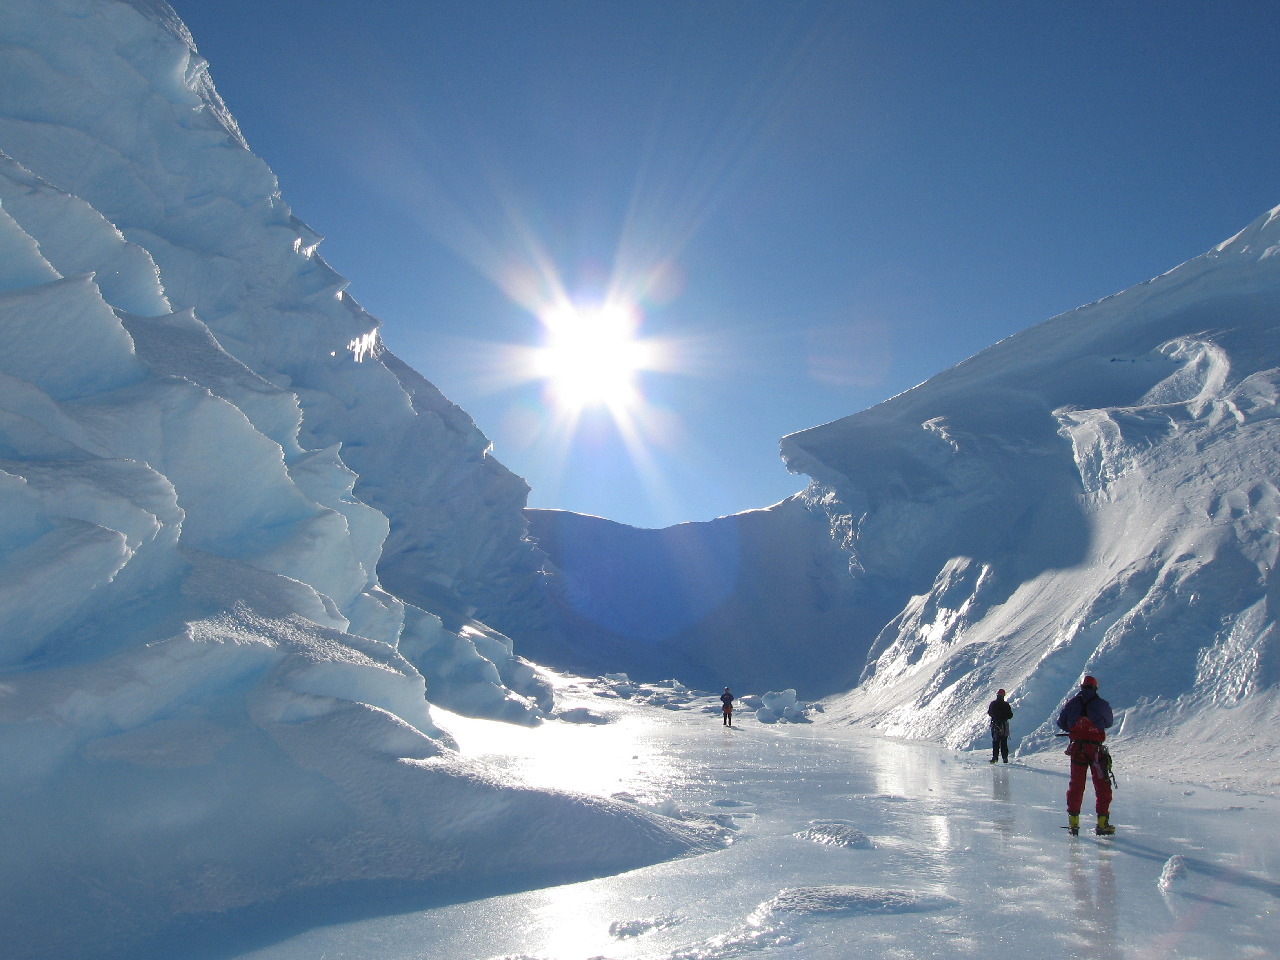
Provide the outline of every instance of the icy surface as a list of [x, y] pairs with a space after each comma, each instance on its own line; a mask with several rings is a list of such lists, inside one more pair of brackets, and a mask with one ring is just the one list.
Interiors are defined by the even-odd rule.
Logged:
[[[429, 955], [434, 960], [669, 960], [911, 958], [1022, 960], [1029, 955], [1111, 960], [1155, 956], [1202, 960], [1270, 958], [1280, 937], [1280, 845], [1272, 826], [1274, 798], [1231, 794], [1130, 776], [1118, 751], [1121, 785], [1114, 808], [1117, 836], [1069, 838], [1064, 828], [1065, 761], [989, 766], [985, 752], [959, 752], [840, 726], [763, 725], [749, 720], [731, 731], [701, 709], [713, 696], [692, 694], [678, 711], [618, 698], [603, 684], [560, 689], [567, 704], [579, 696], [614, 722], [562, 731], [574, 745], [577, 786], [600, 793], [624, 793], [637, 803], [668, 800], [685, 820], [724, 823], [735, 841], [713, 853], [591, 881], [414, 910], [311, 931], [239, 951], [239, 960], [407, 960]], [[568, 767], [562, 742], [548, 747], [536, 730], [513, 739], [487, 721], [469, 721], [454, 731], [463, 747], [536, 781], [558, 778]], [[872, 843], [816, 843], [805, 833], [817, 827], [845, 837], [861, 831]]]

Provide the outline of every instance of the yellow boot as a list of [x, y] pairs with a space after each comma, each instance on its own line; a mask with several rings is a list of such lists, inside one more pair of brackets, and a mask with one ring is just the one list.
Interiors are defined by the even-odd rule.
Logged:
[[1109, 815], [1105, 814], [1098, 814], [1097, 819], [1096, 834], [1101, 835], [1112, 835], [1116, 832], [1114, 827], [1109, 822]]
[[1069, 814], [1069, 832], [1073, 837], [1079, 834], [1079, 814]]

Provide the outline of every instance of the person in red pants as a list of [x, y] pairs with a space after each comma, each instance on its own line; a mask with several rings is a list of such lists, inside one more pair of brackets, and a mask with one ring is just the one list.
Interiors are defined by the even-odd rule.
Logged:
[[1066, 797], [1070, 833], [1077, 836], [1087, 772], [1091, 774], [1094, 789], [1097, 818], [1096, 834], [1113, 835], [1116, 829], [1109, 822], [1112, 789], [1109, 774], [1104, 767], [1105, 749], [1102, 744], [1105, 739], [1105, 730], [1113, 724], [1113, 714], [1110, 704], [1097, 694], [1098, 682], [1093, 676], [1085, 676], [1078, 693], [1065, 703], [1056, 723], [1070, 738], [1067, 754], [1071, 757], [1071, 772]]

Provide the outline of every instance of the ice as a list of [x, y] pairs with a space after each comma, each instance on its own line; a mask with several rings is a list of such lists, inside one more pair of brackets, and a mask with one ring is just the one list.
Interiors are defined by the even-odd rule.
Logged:
[[0, 17], [0, 322], [6, 335], [0, 369], [0, 747], [7, 769], [0, 805], [7, 827], [0, 849], [6, 952], [71, 960], [124, 950], [184, 920], [355, 885], [440, 884], [555, 874], [579, 878], [673, 857], [718, 842], [715, 825], [677, 822], [631, 803], [574, 796], [551, 784], [535, 789], [458, 758], [431, 705], [533, 725], [555, 710], [546, 682], [481, 613], [517, 627], [537, 617], [540, 557], [524, 536], [524, 485], [497, 462], [470, 418], [382, 348], [372, 319], [315, 251], [319, 238], [287, 209], [271, 171], [246, 148], [178, 19], [163, 3], [61, 0], [4, 4]]
[[669, 915], [626, 921], [618, 921], [610, 925], [610, 934], [619, 939], [638, 937], [654, 931], [665, 930], [684, 922], [683, 918], [675, 915]]
[[843, 885], [831, 885], [785, 889], [758, 907], [752, 914], [751, 923], [763, 927], [780, 915], [795, 915], [807, 917], [836, 917], [875, 913], [896, 913], [926, 911], [942, 909], [956, 902], [949, 897], [912, 891]]
[[[851, 957], [1023, 958], [1029, 954], [1088, 960], [1143, 955], [1155, 946], [1191, 959], [1266, 957], [1280, 932], [1274, 906], [1280, 894], [1277, 841], [1269, 827], [1272, 799], [1201, 790], [1192, 806], [1179, 785], [1128, 775], [1113, 807], [1120, 832], [1114, 838], [1068, 837], [1064, 827], [1065, 759], [990, 768], [985, 756], [833, 726], [755, 725], [730, 733], [692, 703], [677, 711], [617, 698], [609, 702], [614, 722], [602, 727], [567, 726], [567, 743], [544, 749], [535, 730], [517, 738], [476, 739], [458, 730], [463, 755], [522, 770], [533, 781], [556, 776], [568, 746], [591, 768], [598, 751], [625, 759], [586, 790], [669, 797], [687, 819], [709, 811], [740, 811], [730, 832], [734, 841], [711, 852], [603, 878], [519, 893], [502, 893], [309, 931], [238, 954], [242, 960], [302, 960], [320, 956], [388, 960], [489, 960], [515, 956], [545, 960], [725, 960], [731, 958], [845, 960]], [[573, 682], [557, 687], [566, 704], [591, 703], [598, 683]], [[805, 833], [814, 829], [847, 839], [857, 830], [873, 843], [856, 846], [816, 842]], [[1184, 872], [1168, 891], [1159, 884], [1171, 860], [1182, 862]]]
[[849, 849], [869, 848], [874, 845], [868, 836], [852, 824], [845, 821], [835, 820], [814, 820], [805, 829], [798, 832], [795, 836], [818, 843]]
[[808, 708], [798, 703], [794, 688], [781, 691], [770, 691], [763, 694], [760, 699], [760, 705], [754, 712], [755, 719], [762, 723], [793, 722], [808, 722]]
[[1165, 892], [1171, 891], [1179, 881], [1185, 880], [1187, 873], [1185, 858], [1179, 854], [1175, 854], [1166, 861], [1157, 882], [1158, 887]]

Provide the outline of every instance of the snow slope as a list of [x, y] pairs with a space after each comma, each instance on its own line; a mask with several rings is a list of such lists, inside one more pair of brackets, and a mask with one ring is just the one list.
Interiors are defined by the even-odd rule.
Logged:
[[488, 604], [535, 620], [538, 555], [524, 538], [524, 484], [495, 461], [470, 418], [379, 346], [374, 322], [315, 251], [319, 238], [290, 213], [268, 168], [248, 150], [179, 19], [159, 0], [12, 0], [0, 6], [0, 467], [0, 838], [0, 909], [6, 956], [76, 958], [130, 945], [174, 922], [358, 881], [427, 888], [547, 872], [584, 876], [665, 858], [711, 843], [706, 833], [630, 805], [525, 788], [460, 757], [433, 719], [427, 699], [458, 712], [536, 725], [553, 710], [549, 689], [503, 634], [475, 616]]
[[965, 746], [985, 739], [985, 705], [996, 687], [1009, 689], [1020, 754], [1054, 748], [1052, 717], [1084, 673], [1096, 675], [1115, 710], [1127, 754], [1198, 779], [1270, 790], [1280, 784], [1275, 564], [1280, 543], [1280, 418], [1280, 208], [1203, 256], [1136, 288], [1040, 324], [866, 412], [786, 438], [782, 448], [791, 468], [814, 477], [805, 499], [821, 503], [850, 553], [857, 574], [903, 596], [901, 610], [876, 638], [860, 685], [834, 706], [841, 718], [871, 720], [887, 732]]

